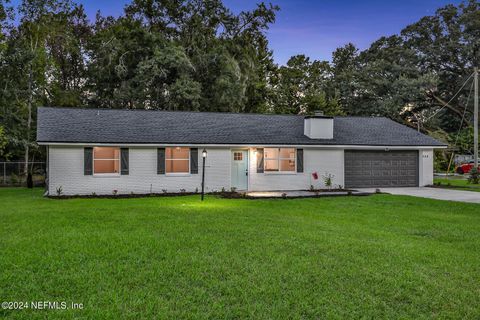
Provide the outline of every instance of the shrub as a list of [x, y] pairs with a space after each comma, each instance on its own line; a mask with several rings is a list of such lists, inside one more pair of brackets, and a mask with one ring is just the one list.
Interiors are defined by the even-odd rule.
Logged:
[[15, 185], [19, 183], [19, 178], [15, 173], [11, 173], [10, 177], [10, 181], [12, 185]]
[[469, 174], [468, 181], [471, 184], [479, 184], [480, 182], [480, 177], [478, 168], [475, 168], [475, 167], [471, 169]]
[[332, 188], [334, 175], [330, 174], [331, 173], [326, 173], [326, 174], [322, 176], [325, 186], [329, 189], [331, 189]]
[[234, 193], [236, 192], [236, 187], [231, 187], [231, 192]]
[[[446, 172], [448, 168], [449, 163], [451, 154], [447, 154], [444, 150], [435, 150], [434, 155], [434, 172]], [[452, 164], [450, 168], [450, 172], [454, 171], [455, 166], [452, 162]]]

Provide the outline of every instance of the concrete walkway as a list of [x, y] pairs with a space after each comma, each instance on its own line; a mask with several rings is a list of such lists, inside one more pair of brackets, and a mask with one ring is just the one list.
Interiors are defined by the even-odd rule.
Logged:
[[[455, 201], [471, 203], [480, 203], [480, 192], [436, 188], [422, 187], [407, 187], [403, 188], [379, 188], [381, 192], [387, 193], [395, 195], [405, 195], [426, 198], [441, 200]], [[358, 191], [367, 192], [375, 192], [376, 188], [359, 188]]]
[[315, 192], [303, 190], [297, 190], [299, 191], [292, 190], [294, 191], [267, 191], [263, 192], [257, 191], [247, 192], [246, 196], [250, 198], [284, 198], [282, 197], [289, 198], [295, 198], [318, 197], [345, 196], [350, 195], [355, 195], [359, 196], [368, 195], [372, 192], [367, 192], [359, 191], [355, 190], [350, 192], [344, 191]]

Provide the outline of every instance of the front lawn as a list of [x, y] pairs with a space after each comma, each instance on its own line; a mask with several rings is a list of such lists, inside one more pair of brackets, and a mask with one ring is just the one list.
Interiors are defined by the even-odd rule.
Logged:
[[461, 179], [452, 177], [450, 178], [434, 178], [434, 184], [441, 187], [454, 189], [459, 190], [463, 190], [480, 192], [480, 184], [471, 184], [465, 179]]
[[31, 319], [56, 318], [159, 319], [237, 319], [406, 318], [480, 318], [480, 205], [387, 195], [285, 200], [246, 200], [218, 199], [210, 196], [202, 203], [197, 196], [163, 198], [54, 200], [42, 198], [42, 190], [0, 189], [0, 297], [2, 301], [64, 301], [84, 304], [84, 310], [0, 310], [0, 317]]

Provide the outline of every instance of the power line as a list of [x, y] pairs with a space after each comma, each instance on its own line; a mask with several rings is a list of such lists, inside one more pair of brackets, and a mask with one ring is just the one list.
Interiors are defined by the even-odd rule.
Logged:
[[474, 83], [472, 82], [468, 96], [466, 101], [464, 110], [461, 121], [459, 129], [457, 133], [455, 141], [455, 146], [457, 143], [459, 134], [462, 128], [463, 123], [465, 118], [466, 112], [468, 105], [469, 100], [472, 92], [473, 90]]
[[[462, 126], [465, 118], [466, 112], [470, 98], [474, 85], [474, 83], [472, 82], [468, 96], [465, 104], [464, 111], [463, 113], [461, 122], [455, 138], [455, 142], [454, 145], [456, 146], [457, 144], [459, 135], [461, 130], [462, 130]], [[447, 170], [447, 177], [448, 177], [451, 165], [453, 160], [454, 154], [456, 152], [452, 152], [449, 162]]]
[[435, 116], [441, 111], [448, 105], [449, 105], [452, 100], [458, 95], [465, 86], [466, 84], [474, 74], [473, 72], [464, 82], [463, 84], [460, 88], [450, 100], [446, 103], [445, 103], [443, 107], [442, 107], [438, 110], [431, 116], [427, 118], [424, 122], [428, 121], [429, 120]]

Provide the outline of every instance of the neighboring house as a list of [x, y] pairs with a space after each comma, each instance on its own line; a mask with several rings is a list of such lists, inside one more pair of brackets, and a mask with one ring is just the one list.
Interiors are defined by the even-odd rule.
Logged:
[[38, 108], [37, 143], [46, 146], [48, 162], [47, 188], [49, 195], [55, 195], [57, 188], [61, 187], [64, 195], [112, 194], [116, 189], [119, 194], [137, 194], [188, 191], [200, 190], [202, 173], [202, 150], [206, 150], [205, 188], [207, 192], [235, 189], [254, 191], [277, 190], [300, 190], [324, 187], [323, 175], [333, 175], [334, 187], [357, 188], [361, 187], [420, 186], [433, 184], [433, 149], [447, 147], [432, 138], [386, 118], [376, 117], [340, 117], [285, 115], [185, 112], [103, 109], [59, 108]]

